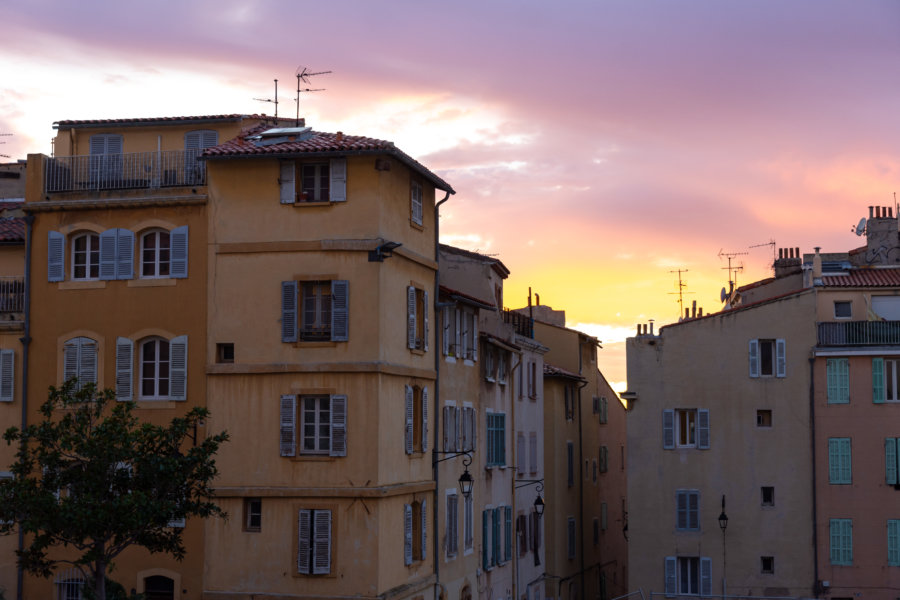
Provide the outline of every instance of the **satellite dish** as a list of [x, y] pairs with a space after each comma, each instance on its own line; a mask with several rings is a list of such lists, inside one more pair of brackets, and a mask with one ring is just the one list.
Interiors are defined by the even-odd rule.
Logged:
[[726, 288], [723, 287], [721, 290], [720, 295], [721, 302], [725, 302], [727, 298], [728, 294], [727, 293]]
[[860, 219], [860, 220], [855, 230], [856, 235], [859, 236], [863, 235], [865, 232], [867, 222], [865, 217]]

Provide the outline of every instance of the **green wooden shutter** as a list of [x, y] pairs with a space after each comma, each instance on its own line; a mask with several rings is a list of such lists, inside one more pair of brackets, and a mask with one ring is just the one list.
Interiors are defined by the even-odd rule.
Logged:
[[827, 385], [827, 402], [830, 404], [849, 402], [849, 372], [848, 359], [844, 358], [839, 358], [835, 359], [827, 359], [826, 363]]
[[873, 403], [885, 403], [884, 367], [884, 358], [877, 357], [872, 359], [872, 377]]
[[900, 520], [891, 519], [887, 521], [888, 555], [888, 566], [900, 566]]
[[898, 483], [897, 452], [897, 444], [895, 438], [885, 438], [885, 466], [886, 484], [891, 485], [895, 485]]
[[841, 467], [841, 477], [842, 483], [849, 484], [852, 482], [852, 471], [851, 448], [851, 438], [842, 438], [840, 441]]

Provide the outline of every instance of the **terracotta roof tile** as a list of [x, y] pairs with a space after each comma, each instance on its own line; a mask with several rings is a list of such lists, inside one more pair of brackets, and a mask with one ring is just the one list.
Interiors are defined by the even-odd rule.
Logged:
[[22, 217], [9, 217], [5, 218], [0, 218], [0, 241], [5, 242], [24, 242], [25, 238], [25, 219]]
[[847, 275], [833, 276], [824, 274], [822, 278], [823, 284], [827, 287], [891, 287], [900, 286], [900, 268], [876, 268], [874, 269], [853, 269], [849, 271]]
[[496, 306], [493, 302], [485, 301], [460, 291], [441, 285], [439, 288], [440, 292], [460, 299], [464, 301], [468, 301], [486, 308], [496, 309]]
[[132, 125], [163, 123], [198, 122], [219, 121], [234, 121], [246, 118], [268, 118], [264, 115], [254, 114], [253, 115], [237, 114], [222, 114], [218, 115], [188, 116], [160, 117], [132, 118], [110, 119], [78, 120], [63, 120], [53, 123], [58, 128], [66, 128], [82, 126]]
[[583, 380], [583, 377], [577, 374], [562, 368], [550, 364], [544, 361], [543, 370], [545, 376], [555, 376]]

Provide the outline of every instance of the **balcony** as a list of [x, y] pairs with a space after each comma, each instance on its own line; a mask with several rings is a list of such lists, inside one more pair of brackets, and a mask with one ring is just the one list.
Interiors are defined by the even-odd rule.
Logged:
[[[0, 276], [0, 314], [19, 313], [24, 312], [24, 279], [20, 277], [4, 276]], [[4, 320], [9, 317], [3, 317]]]
[[168, 187], [206, 185], [205, 162], [198, 160], [199, 150], [180, 151], [167, 151], [61, 157], [47, 159], [44, 188], [47, 193], [65, 192], [134, 189], [156, 189]]
[[503, 316], [503, 322], [512, 325], [515, 332], [516, 333], [525, 337], [534, 339], [534, 323], [533, 319], [526, 315], [518, 312], [512, 311], [508, 309], [504, 309], [502, 314]]
[[847, 322], [821, 322], [817, 324], [817, 341], [819, 346], [833, 346], [900, 345], [900, 321], [851, 321]]

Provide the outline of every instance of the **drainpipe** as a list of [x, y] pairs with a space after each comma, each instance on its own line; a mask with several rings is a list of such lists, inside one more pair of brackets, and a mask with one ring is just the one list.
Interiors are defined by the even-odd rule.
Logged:
[[[516, 484], [519, 462], [523, 458], [518, 456], [517, 449], [517, 445], [512, 445], [516, 452], [515, 464], [516, 468], [512, 475], [511, 482], [511, 501], [513, 518], [514, 522], [518, 523], [517, 514], [518, 502], [517, 504]], [[518, 536], [513, 536], [513, 554], [514, 558], [513, 571], [513, 600], [519, 600], [519, 553], [516, 547], [518, 540]], [[509, 376], [511, 380], [510, 389], [515, 389], [516, 373], [522, 364], [522, 357], [519, 352], [513, 355], [518, 357], [518, 362], [510, 369]], [[510, 393], [510, 409], [512, 426], [511, 431], [516, 432], [515, 419], [516, 395], [519, 390], [516, 390]], [[519, 536], [525, 533], [520, 531]]]
[[[20, 341], [23, 346], [23, 352], [22, 367], [23, 373], [21, 389], [21, 429], [25, 429], [27, 425], [27, 399], [29, 360], [29, 348], [31, 340], [30, 333], [30, 294], [31, 272], [31, 257], [33, 226], [35, 218], [33, 214], [29, 214], [25, 217], [26, 229], [25, 252], [25, 285], [23, 303], [24, 301], [24, 333]], [[17, 587], [16, 600], [23, 600], [24, 571], [21, 567], [17, 567]], [[18, 549], [21, 553], [24, 549], [24, 531], [20, 525], [18, 529]]]
[[[439, 438], [440, 406], [440, 375], [440, 366], [441, 348], [437, 346], [439, 337], [438, 305], [439, 301], [440, 271], [438, 266], [435, 271], [434, 280], [433, 303], [435, 318], [434, 368], [435, 372], [434, 393], [434, 426], [432, 460], [433, 476], [435, 484], [433, 499], [433, 553], [432, 551], [435, 577], [435, 600], [436, 600], [440, 584], [439, 573], [439, 491], [437, 454], [433, 453], [437, 448]], [[449, 199], [452, 192], [446, 191], [445, 197], [435, 204], [434, 228], [435, 232], [435, 261], [439, 266], [439, 207]]]
[[[579, 528], [580, 556], [580, 597], [584, 598], [585, 590], [585, 582], [584, 531], [585, 527], [584, 512], [584, 485], [585, 473], [581, 470], [584, 459], [583, 452], [583, 434], [582, 403], [581, 391], [589, 384], [586, 380], [579, 388], [577, 410], [578, 418], [579, 456], [579, 469], [580, 473], [579, 482]], [[580, 342], [578, 346], [579, 354], [579, 373], [581, 373], [581, 357], [582, 345]]]
[[812, 488], [812, 534], [814, 569], [813, 596], [819, 598], [818, 552], [817, 529], [817, 500], [816, 487], [817, 483], [816, 472], [815, 406], [815, 393], [814, 374], [815, 356], [809, 358], [810, 373], [809, 396], [810, 418], [810, 425]]

